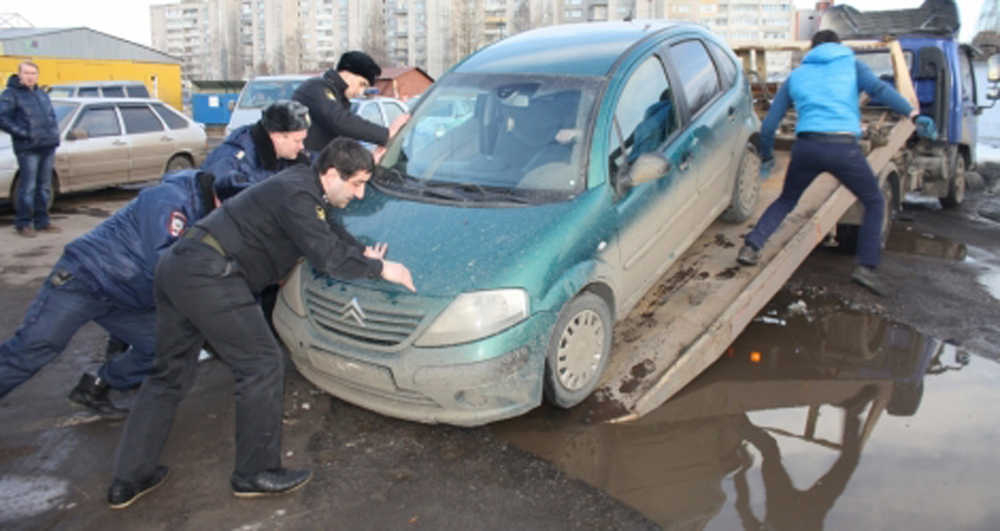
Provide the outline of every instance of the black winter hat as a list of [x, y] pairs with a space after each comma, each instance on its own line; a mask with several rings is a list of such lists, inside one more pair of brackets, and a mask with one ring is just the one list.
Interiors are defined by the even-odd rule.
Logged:
[[336, 69], [339, 71], [347, 71], [362, 77], [368, 80], [370, 86], [374, 86], [376, 80], [382, 71], [378, 64], [366, 53], [358, 51], [350, 51], [342, 54]]
[[267, 132], [291, 132], [304, 130], [309, 128], [311, 124], [308, 108], [303, 104], [294, 100], [279, 100], [265, 108], [262, 113], [261, 124]]

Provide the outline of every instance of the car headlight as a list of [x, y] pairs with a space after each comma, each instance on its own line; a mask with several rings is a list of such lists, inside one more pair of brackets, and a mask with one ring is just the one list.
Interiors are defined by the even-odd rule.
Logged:
[[442, 346], [468, 342], [491, 335], [510, 327], [525, 319], [528, 315], [528, 297], [526, 291], [519, 289], [504, 289], [489, 291], [464, 293], [458, 296], [437, 318], [414, 344], [419, 347]]

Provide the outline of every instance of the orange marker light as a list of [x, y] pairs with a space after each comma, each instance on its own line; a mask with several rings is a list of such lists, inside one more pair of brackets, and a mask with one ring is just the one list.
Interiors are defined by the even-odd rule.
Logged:
[[762, 358], [762, 356], [760, 352], [754, 351], [750, 353], [750, 358], [751, 362], [756, 363], [760, 363]]

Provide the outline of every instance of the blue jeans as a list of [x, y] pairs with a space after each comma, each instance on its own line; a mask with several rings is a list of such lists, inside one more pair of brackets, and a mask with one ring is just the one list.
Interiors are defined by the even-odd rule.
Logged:
[[52, 179], [55, 154], [55, 147], [44, 150], [29, 150], [17, 153], [19, 185], [17, 191], [17, 209], [15, 226], [20, 229], [33, 225], [37, 229], [41, 229], [50, 225], [48, 210], [49, 199], [52, 193]]
[[745, 242], [758, 249], [762, 249], [767, 240], [778, 228], [787, 215], [793, 210], [801, 196], [820, 173], [829, 172], [854, 194], [864, 207], [864, 214], [858, 237], [856, 259], [859, 264], [874, 268], [879, 264], [881, 248], [881, 233], [885, 207], [883, 195], [876, 177], [872, 171], [859, 145], [826, 143], [799, 138], [794, 144], [789, 165], [781, 195], [767, 209], [751, 233], [746, 236]]
[[91, 321], [95, 321], [112, 335], [130, 344], [129, 350], [101, 366], [97, 375], [115, 389], [128, 389], [139, 385], [152, 368], [155, 349], [156, 311], [135, 312], [93, 292], [77, 279], [66, 277], [67, 273], [59, 261], [28, 310], [23, 323], [12, 338], [0, 345], [0, 399], [30, 378], [61, 353], [79, 328]]

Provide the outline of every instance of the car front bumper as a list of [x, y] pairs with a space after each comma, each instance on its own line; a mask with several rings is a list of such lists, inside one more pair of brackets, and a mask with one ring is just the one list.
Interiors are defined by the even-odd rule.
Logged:
[[443, 423], [462, 426], [475, 426], [520, 415], [539, 405], [542, 399], [542, 382], [548, 339], [556, 317], [549, 313], [539, 313], [504, 331], [487, 338], [462, 345], [432, 348], [409, 346], [398, 352], [379, 352], [332, 339], [318, 330], [308, 319], [294, 313], [280, 295], [275, 306], [273, 321], [276, 329], [288, 348], [299, 372], [320, 388], [341, 399], [385, 415], [426, 423]]

